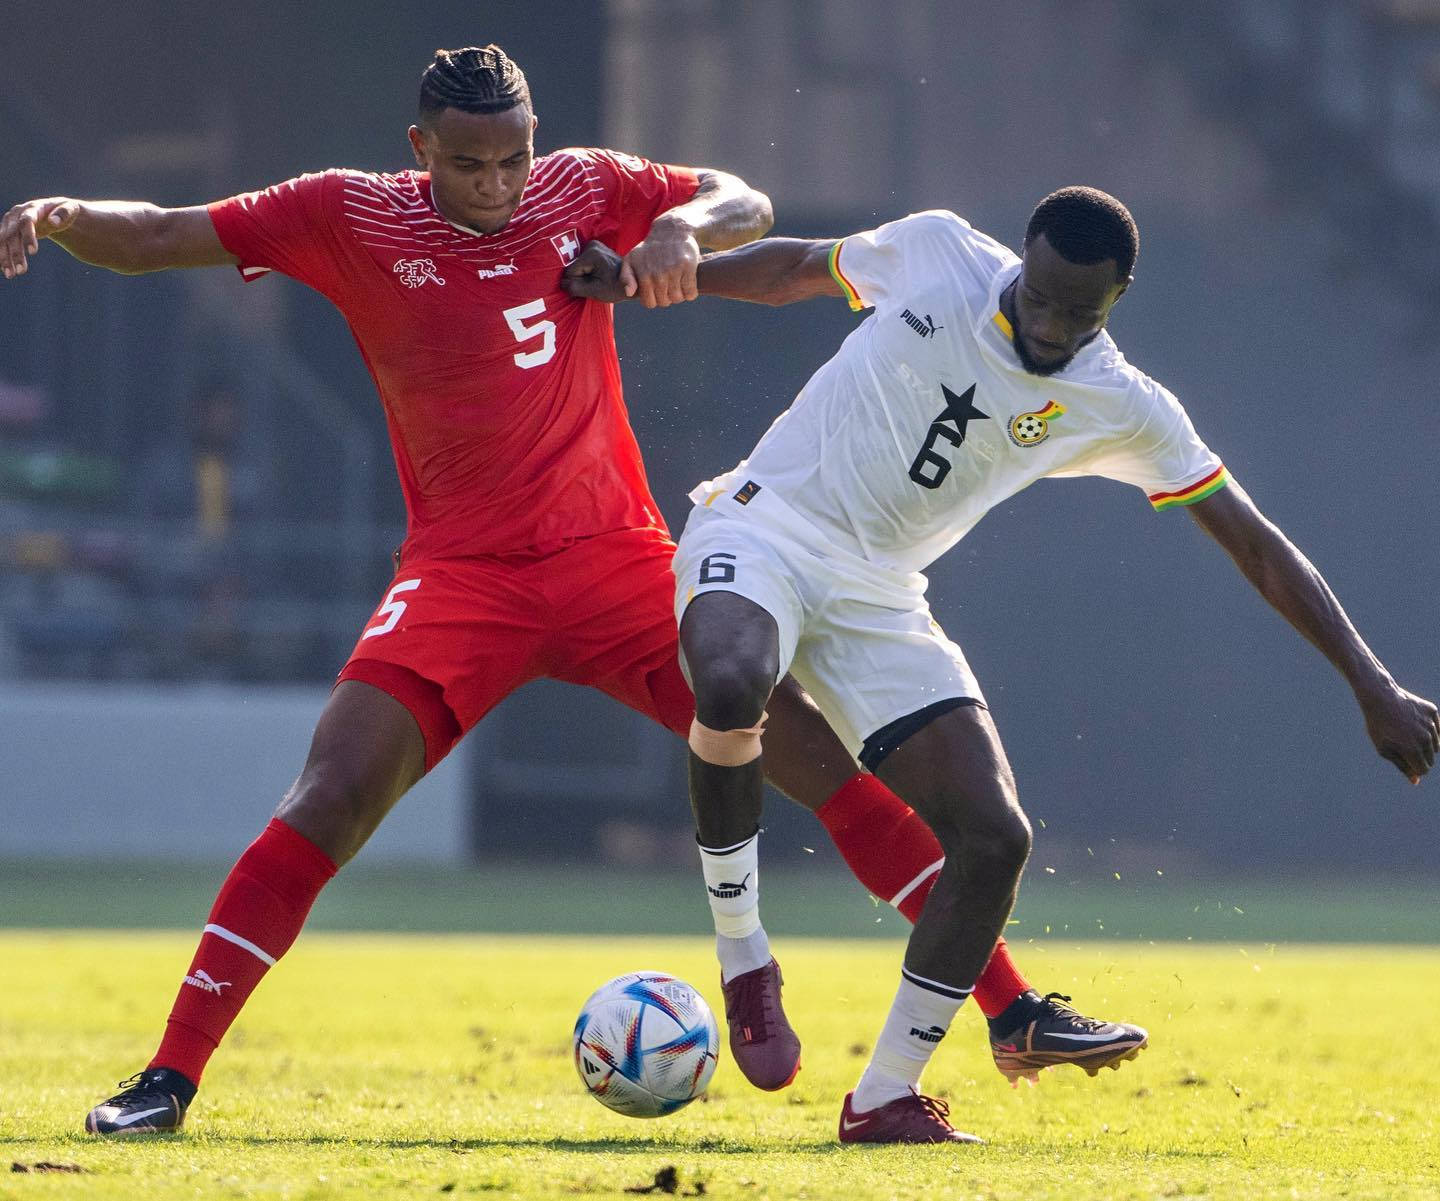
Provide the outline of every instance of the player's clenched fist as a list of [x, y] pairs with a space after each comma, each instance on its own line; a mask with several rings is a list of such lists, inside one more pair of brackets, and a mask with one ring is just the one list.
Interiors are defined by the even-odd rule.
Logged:
[[28, 256], [38, 252], [40, 240], [63, 232], [74, 222], [80, 210], [79, 202], [62, 196], [24, 202], [10, 209], [0, 221], [0, 269], [7, 280], [27, 271]]
[[576, 258], [562, 272], [562, 286], [570, 296], [610, 303], [619, 303], [633, 296], [636, 290], [635, 277], [626, 270], [623, 258], [601, 241], [594, 240], [587, 243]]
[[695, 299], [698, 295], [697, 272], [700, 256], [699, 245], [689, 225], [671, 214], [662, 214], [652, 225], [649, 235], [623, 259], [621, 281], [625, 284], [627, 271], [635, 283], [634, 295], [648, 308], [663, 307]]
[[1440, 750], [1440, 717], [1434, 704], [1391, 683], [1374, 695], [1363, 698], [1361, 702], [1368, 732], [1378, 752], [1415, 783], [1433, 767]]

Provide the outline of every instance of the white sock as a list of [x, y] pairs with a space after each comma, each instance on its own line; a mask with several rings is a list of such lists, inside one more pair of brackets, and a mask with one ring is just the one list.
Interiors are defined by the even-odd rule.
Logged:
[[763, 927], [759, 927], [751, 934], [743, 938], [732, 938], [717, 934], [716, 943], [717, 956], [722, 970], [722, 981], [726, 983], [738, 976], [765, 966], [772, 957], [767, 935]]
[[918, 1090], [920, 1077], [970, 989], [961, 989], [919, 977], [902, 968], [900, 985], [871, 1058], [853, 1093], [851, 1105], [855, 1113], [869, 1111]]
[[710, 906], [717, 936], [717, 952], [722, 968], [722, 979], [727, 981], [735, 976], [764, 965], [770, 958], [768, 940], [760, 923], [758, 891], [758, 832], [742, 842], [725, 848], [698, 847]]

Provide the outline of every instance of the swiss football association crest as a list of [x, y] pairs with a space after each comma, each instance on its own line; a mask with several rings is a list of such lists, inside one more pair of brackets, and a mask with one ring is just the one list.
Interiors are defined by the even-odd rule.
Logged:
[[402, 259], [395, 262], [393, 270], [407, 288], [419, 288], [428, 281], [444, 287], [446, 281], [439, 276], [433, 260], [429, 258], [419, 258], [417, 259]]
[[568, 231], [562, 234], [555, 235], [550, 238], [551, 244], [556, 250], [562, 263], [567, 265], [577, 257], [580, 247], [578, 236], [574, 231]]
[[1041, 410], [1021, 413], [1012, 418], [1008, 428], [1009, 437], [1016, 446], [1027, 447], [1037, 445], [1049, 437], [1049, 423], [1064, 415], [1067, 409], [1054, 400], [1049, 400]]

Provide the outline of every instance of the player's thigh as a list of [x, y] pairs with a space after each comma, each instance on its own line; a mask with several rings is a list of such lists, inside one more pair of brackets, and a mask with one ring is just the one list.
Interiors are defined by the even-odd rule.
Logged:
[[961, 648], [934, 622], [921, 591], [885, 588], [870, 583], [837, 580], [834, 590], [812, 611], [790, 671], [816, 702], [849, 752], [871, 771], [894, 742], [886, 740], [895, 724], [937, 706], [960, 702], [983, 703], [983, 694]]
[[546, 590], [557, 618], [547, 646], [547, 673], [557, 679], [594, 688], [682, 736], [688, 733], [694, 713], [693, 696], [679, 666], [677, 633], [673, 613], [675, 583], [671, 563], [676, 546], [663, 530], [629, 529], [589, 538], [556, 556], [546, 566]]
[[[629, 530], [592, 539], [585, 555], [577, 555], [578, 546], [565, 554], [564, 578], [574, 587], [559, 607], [568, 620], [561, 633], [567, 650], [563, 665], [552, 669], [559, 679], [593, 687], [682, 737], [687, 737], [695, 714], [694, 696], [680, 666], [675, 611], [674, 543], [660, 531]], [[771, 783], [800, 804], [815, 811], [855, 774], [857, 766], [815, 705], [788, 675], [773, 690], [764, 737], [765, 769]]]
[[921, 815], [949, 852], [960, 846], [975, 857], [1000, 859], [1019, 867], [1029, 850], [1030, 829], [1020, 807], [1010, 764], [991, 714], [982, 704], [966, 704], [934, 712], [930, 719], [908, 733], [876, 767], [877, 776]]
[[315, 729], [303, 771], [278, 808], [276, 816], [319, 847], [337, 864], [344, 863], [357, 851], [396, 802], [425, 773], [426, 743], [419, 724], [408, 708], [382, 690], [355, 680], [343, 680], [334, 688]]
[[427, 561], [408, 565], [395, 577], [361, 634], [340, 678], [370, 684], [409, 709], [425, 737], [427, 771], [500, 700], [537, 674], [536, 662], [546, 631], [546, 609], [519, 571], [496, 559]]
[[787, 797], [813, 812], [817, 811], [845, 784], [857, 774], [858, 766], [815, 702], [791, 675], [786, 675], [776, 687], [767, 706], [768, 719], [763, 736], [764, 768], [768, 781]]
[[800, 568], [794, 561], [794, 549], [761, 527], [698, 508], [693, 509], [674, 556], [674, 619], [681, 632], [681, 666], [691, 677], [697, 665], [691, 661], [691, 652], [708, 660], [726, 656], [725, 634], [736, 634], [747, 641], [729, 648], [731, 654], [753, 657], [773, 656], [773, 683], [786, 673], [805, 623], [805, 603], [800, 587]]

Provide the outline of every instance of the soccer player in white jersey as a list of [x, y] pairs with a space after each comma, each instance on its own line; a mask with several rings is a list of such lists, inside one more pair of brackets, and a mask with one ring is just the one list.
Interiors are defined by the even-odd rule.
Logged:
[[[696, 697], [690, 781], [702, 861], [716, 922], [763, 940], [755, 888], [761, 791], [760, 733], [770, 692], [787, 670], [804, 685], [857, 758], [931, 824], [947, 859], [907, 945], [898, 992], [869, 1064], [841, 1110], [841, 1142], [976, 1142], [950, 1126], [946, 1104], [920, 1094], [918, 1081], [1008, 918], [1031, 836], [1003, 747], [964, 654], [934, 622], [926, 602], [924, 569], [965, 535], [989, 509], [1041, 477], [1099, 475], [1142, 488], [1157, 511], [1184, 506], [1277, 611], [1328, 658], [1352, 686], [1376, 750], [1417, 784], [1440, 750], [1440, 724], [1434, 704], [1401, 688], [1362, 640], [1317, 570], [1257, 508], [1198, 435], [1174, 395], [1126, 361], [1104, 329], [1110, 310], [1130, 285], [1139, 233], [1123, 204], [1094, 188], [1065, 188], [1042, 201], [1029, 220], [1022, 259], [948, 211], [923, 212], [838, 241], [771, 239], [704, 259], [698, 275], [699, 292], [772, 304], [842, 294], [854, 309], [873, 309], [738, 467], [700, 486], [675, 558], [682, 654]], [[572, 273], [606, 274], [590, 258]], [[751, 880], [744, 893], [719, 883]]]

